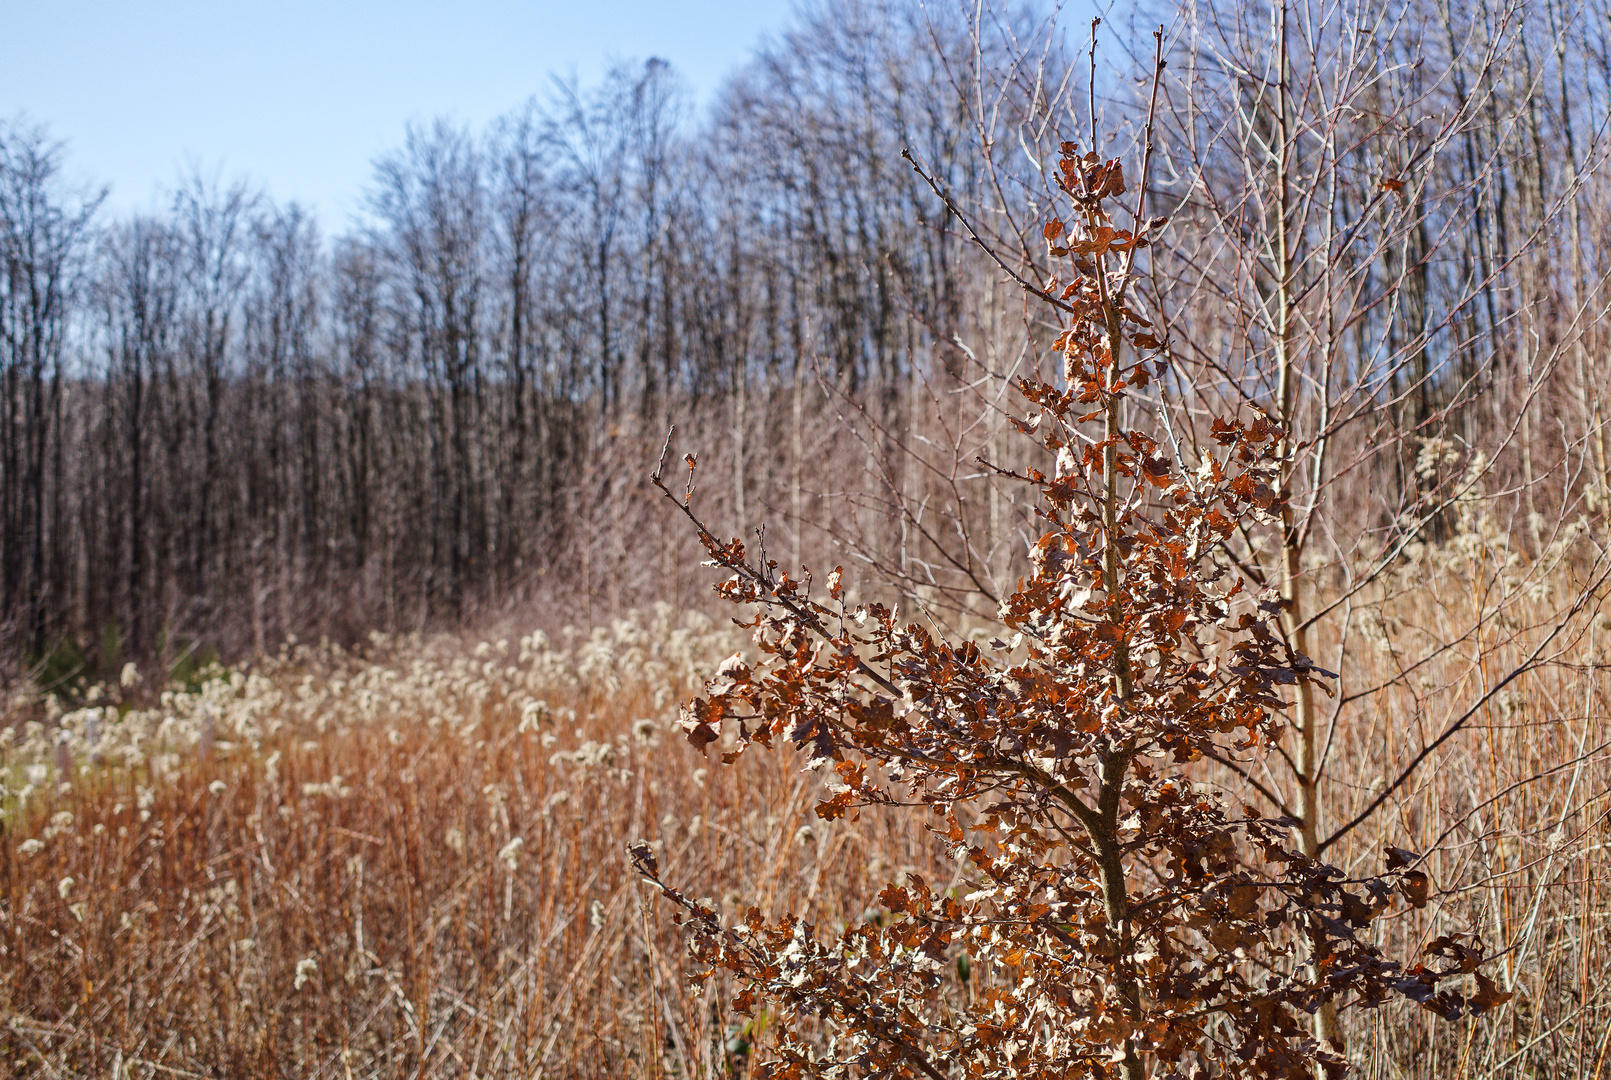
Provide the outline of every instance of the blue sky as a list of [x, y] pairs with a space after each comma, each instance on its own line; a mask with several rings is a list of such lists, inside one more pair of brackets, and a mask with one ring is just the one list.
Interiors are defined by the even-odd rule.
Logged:
[[447, 115], [477, 127], [551, 85], [549, 75], [575, 72], [585, 84], [597, 79], [610, 59], [666, 58], [705, 103], [763, 35], [781, 30], [791, 17], [791, 0], [703, 0], [682, 4], [639, 0], [437, 0], [249, 0], [0, 0], [0, 26], [6, 39], [0, 69], [0, 118], [23, 112], [69, 144], [69, 177], [112, 185], [109, 207], [114, 213], [157, 206], [163, 189], [192, 167], [225, 180], [246, 177], [278, 200], [297, 199], [315, 208], [327, 229], [339, 231], [358, 210], [373, 158], [401, 142], [406, 122]]

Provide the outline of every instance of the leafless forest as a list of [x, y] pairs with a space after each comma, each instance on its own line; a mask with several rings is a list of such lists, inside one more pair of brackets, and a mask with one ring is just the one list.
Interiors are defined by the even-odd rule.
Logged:
[[[1381, 930], [1403, 949], [1453, 927], [1483, 935], [1515, 1000], [1495, 1016], [1444, 1026], [1403, 1007], [1315, 1021], [1368, 1077], [1611, 1074], [1611, 938], [1606, 931], [1611, 731], [1605, 674], [1611, 574], [1611, 168], [1611, 6], [1601, 0], [1141, 4], [1089, 17], [1030, 6], [822, 0], [758, 50], [702, 111], [663, 61], [624, 64], [595, 86], [555, 83], [483, 130], [424, 123], [375, 163], [364, 223], [341, 232], [239, 185], [182, 177], [163, 213], [117, 220], [70, 177], [70, 136], [23, 117], [0, 122], [0, 666], [8, 695], [0, 748], [3, 1054], [38, 1074], [748, 1076], [766, 1049], [766, 1027], [682, 986], [675, 929], [636, 893], [618, 853], [627, 835], [652, 838], [668, 875], [721, 894], [718, 907], [854, 921], [896, 870], [950, 876], [913, 821], [814, 822], [810, 784], [781, 756], [742, 774], [671, 754], [674, 707], [744, 641], [711, 622], [698, 544], [647, 481], [673, 424], [670, 460], [696, 453], [694, 503], [703, 519], [790, 569], [844, 566], [850, 591], [984, 644], [1038, 534], [1030, 500], [999, 479], [1032, 461], [1015, 378], [1061, 372], [1041, 291], [1078, 253], [1055, 247], [1052, 170], [1064, 141], [1136, 166], [1153, 115], [1142, 289], [1128, 300], [1170, 363], [1124, 407], [1181, 464], [1199, 461], [1212, 416], [1264, 414], [1292, 435], [1280, 523], [1242, 532], [1213, 557], [1277, 596], [1285, 641], [1341, 676], [1335, 697], [1297, 686], [1279, 754], [1217, 763], [1212, 777], [1295, 828], [1295, 847], [1352, 871], [1395, 842], [1425, 853], [1434, 896]], [[1153, 82], [1153, 29], [1168, 65]]]
[[[1291, 12], [1285, 92], [1268, 91], [1277, 40], [1266, 8], [1139, 11], [1104, 35], [1093, 96], [1076, 26], [1052, 49], [1031, 9], [956, 15], [897, 4], [825, 6], [757, 53], [699, 117], [666, 64], [625, 65], [601, 85], [555, 87], [481, 131], [422, 124], [374, 166], [367, 227], [331, 237], [305, 211], [195, 177], [178, 183], [166, 214], [109, 221], [92, 193], [66, 187], [60, 135], [18, 119], [4, 129], [0, 589], [10, 647], [39, 658], [61, 639], [138, 656], [204, 641], [229, 656], [270, 649], [286, 636], [443, 626], [505, 612], [580, 609], [586, 619], [668, 593], [666, 557], [645, 549], [640, 474], [671, 420], [681, 421], [736, 526], [765, 525], [796, 556], [802, 527], [828, 528], [885, 574], [950, 595], [997, 593], [1014, 523], [974, 479], [1007, 401], [980, 395], [981, 378], [1035, 364], [1044, 336], [937, 195], [899, 157], [905, 148], [1013, 264], [1036, 264], [1045, 154], [1091, 129], [1113, 153], [1134, 137], [1136, 63], [1154, 13], [1171, 28], [1162, 165], [1150, 209], [1173, 220], [1154, 259], [1183, 388], [1272, 400], [1278, 349], [1290, 351], [1297, 406], [1332, 446], [1304, 481], [1323, 492], [1311, 550], [1389, 549], [1437, 479], [1434, 443], [1489, 456], [1528, 548], [1605, 484], [1601, 426], [1606, 34], [1599, 8], [1546, 5], [1311, 5]], [[859, 513], [822, 501], [859, 497]]]

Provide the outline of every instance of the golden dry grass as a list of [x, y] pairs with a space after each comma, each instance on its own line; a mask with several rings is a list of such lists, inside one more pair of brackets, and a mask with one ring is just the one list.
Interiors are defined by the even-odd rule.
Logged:
[[[1489, 1017], [1446, 1025], [1398, 1008], [1353, 1017], [1353, 1055], [1367, 1077], [1611, 1076], [1611, 858], [1611, 702], [1607, 701], [1611, 619], [1588, 586], [1604, 566], [1602, 549], [1582, 522], [1560, 530], [1536, 557], [1528, 557], [1482, 513], [1468, 510], [1453, 541], [1413, 548], [1404, 564], [1335, 619], [1323, 655], [1341, 668], [1341, 694], [1324, 805], [1332, 829], [1369, 807], [1379, 791], [1463, 715], [1471, 720], [1429, 756], [1399, 792], [1326, 855], [1350, 874], [1376, 868], [1388, 843], [1428, 852], [1435, 901], [1423, 911], [1406, 910], [1377, 924], [1388, 955], [1411, 960], [1430, 937], [1455, 932], [1479, 933], [1489, 949], [1493, 977], [1516, 998]], [[1505, 683], [1531, 657], [1536, 666]]]
[[[661, 610], [596, 631], [509, 643], [377, 638], [360, 656], [322, 647], [292, 647], [246, 676], [221, 673], [198, 694], [168, 693], [145, 709], [81, 711], [59, 719], [66, 741], [58, 753], [42, 727], [23, 729], [6, 751], [7, 806], [0, 846], [0, 1071], [40, 1076], [312, 1076], [747, 1077], [766, 1030], [687, 989], [670, 912], [630, 878], [622, 846], [639, 835], [657, 842], [666, 879], [716, 896], [728, 918], [753, 901], [769, 914], [798, 911], [825, 929], [869, 915], [880, 885], [909, 868], [956, 883], [918, 821], [882, 812], [828, 825], [813, 818], [814, 782], [789, 753], [751, 754], [732, 770], [699, 758], [670, 727], [676, 701], [744, 641], [702, 619]], [[1347, 1018], [1352, 1053], [1364, 1077], [1606, 1076], [1611, 987], [1607, 842], [1611, 784], [1603, 659], [1611, 629], [1587, 613], [1564, 639], [1569, 651], [1497, 694], [1381, 811], [1331, 852], [1343, 868], [1375, 866], [1385, 842], [1430, 851], [1437, 897], [1426, 910], [1398, 910], [1375, 925], [1390, 954], [1408, 958], [1431, 936], [1456, 930], [1482, 934], [1515, 1001], [1491, 1016], [1447, 1025], [1401, 1005]], [[1346, 614], [1342, 694], [1386, 686], [1340, 707], [1327, 797], [1331, 824], [1346, 819], [1447, 722], [1484, 694], [1545, 634], [1578, 572], [1572, 559], [1521, 561], [1495, 539], [1415, 552], [1392, 587], [1364, 593]]]
[[[709, 766], [665, 729], [674, 702], [709, 655], [712, 668], [731, 648], [721, 633], [672, 633], [663, 616], [559, 647], [381, 643], [365, 661], [327, 649], [291, 649], [259, 676], [210, 688], [218, 718], [210, 757], [199, 754], [201, 701], [174, 701], [119, 724], [147, 729], [143, 759], [101, 749], [118, 766], [83, 764], [70, 789], [13, 803], [0, 853], [5, 918], [0, 973], [2, 1072], [69, 1076], [381, 1076], [426, 1075], [671, 1076], [693, 1061], [700, 1076], [745, 1066], [743, 1020], [688, 994], [680, 976], [680, 947], [667, 913], [629, 877], [622, 846], [639, 835], [661, 843], [664, 865], [681, 880], [721, 882], [728, 913], [753, 900], [769, 911], [807, 910], [821, 923], [856, 917], [883, 877], [927, 856], [922, 840], [875, 817], [829, 825], [811, 820], [811, 781], [782, 755], [747, 762], [741, 772]], [[102, 732], [98, 744], [131, 745], [134, 732]]]

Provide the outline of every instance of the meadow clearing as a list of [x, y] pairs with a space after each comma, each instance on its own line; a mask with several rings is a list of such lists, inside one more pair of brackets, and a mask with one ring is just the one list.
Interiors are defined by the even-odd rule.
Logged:
[[[713, 900], [725, 919], [793, 911], [825, 929], [880, 916], [877, 893], [912, 869], [954, 889], [967, 884], [917, 819], [883, 809], [828, 823], [812, 814], [818, 781], [789, 750], [749, 755], [730, 769], [688, 747], [675, 723], [676, 706], [747, 640], [734, 627], [662, 605], [598, 628], [500, 637], [374, 637], [360, 649], [298, 643], [245, 670], [205, 672], [186, 687], [151, 687], [136, 670], [73, 712], [18, 699], [4, 756], [5, 814], [0, 846], [0, 1049], [14, 1076], [299, 1076], [742, 1077], [764, 1056], [768, 1017], [731, 1014], [722, 991], [691, 992], [670, 907], [634, 879], [622, 849], [637, 836], [653, 842], [666, 878]], [[1411, 953], [1434, 932], [1474, 931], [1488, 943], [1496, 979], [1516, 997], [1491, 1015], [1445, 1025], [1403, 1003], [1348, 1017], [1349, 1054], [1365, 1077], [1603, 1076], [1611, 1034], [1611, 947], [1606, 896], [1611, 789], [1604, 661], [1611, 621], [1583, 608], [1552, 638], [1545, 665], [1482, 697], [1554, 627], [1596, 541], [1580, 529], [1547, 560], [1522, 560], [1496, 531], [1472, 526], [1445, 545], [1416, 547], [1397, 574], [1418, 587], [1352, 611], [1333, 737], [1329, 821], [1363, 807], [1456, 711], [1487, 702], [1372, 819], [1340, 841], [1330, 857], [1345, 870], [1378, 857], [1384, 839], [1431, 853], [1432, 903], [1395, 909], [1374, 927], [1390, 956]], [[945, 992], [972, 995], [992, 973], [962, 963]], [[1486, 604], [1495, 612], [1477, 637], [1458, 634]]]

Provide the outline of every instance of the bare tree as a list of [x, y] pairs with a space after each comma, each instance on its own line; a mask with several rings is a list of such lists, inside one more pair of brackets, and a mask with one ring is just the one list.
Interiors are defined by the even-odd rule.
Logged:
[[51, 140], [45, 130], [21, 119], [0, 125], [0, 628], [14, 619], [29, 651], [42, 651], [50, 634], [60, 630], [65, 589], [60, 562], [53, 556], [63, 524], [61, 480], [63, 471], [60, 411], [64, 393], [64, 357], [74, 302], [80, 300], [81, 276], [91, 220], [104, 193], [72, 191], [60, 180], [63, 146]]
[[426, 385], [431, 414], [432, 486], [439, 495], [431, 500], [427, 603], [451, 611], [464, 600], [466, 583], [478, 572], [487, 529], [478, 498], [483, 478], [472, 446], [478, 410], [475, 391], [482, 374], [481, 337], [489, 225], [480, 152], [468, 133], [439, 121], [428, 130], [411, 129], [404, 150], [379, 161], [372, 208], [388, 228], [387, 245], [411, 304], [417, 360]]
[[257, 197], [241, 182], [223, 190], [198, 174], [190, 176], [174, 197], [174, 212], [185, 288], [181, 311], [183, 347], [188, 363], [199, 380], [202, 397], [200, 431], [202, 446], [188, 589], [194, 598], [207, 597], [211, 589], [209, 569], [218, 547], [218, 525], [213, 509], [220, 451], [220, 426], [223, 419], [229, 353], [239, 329], [239, 304], [250, 273], [249, 256]]

